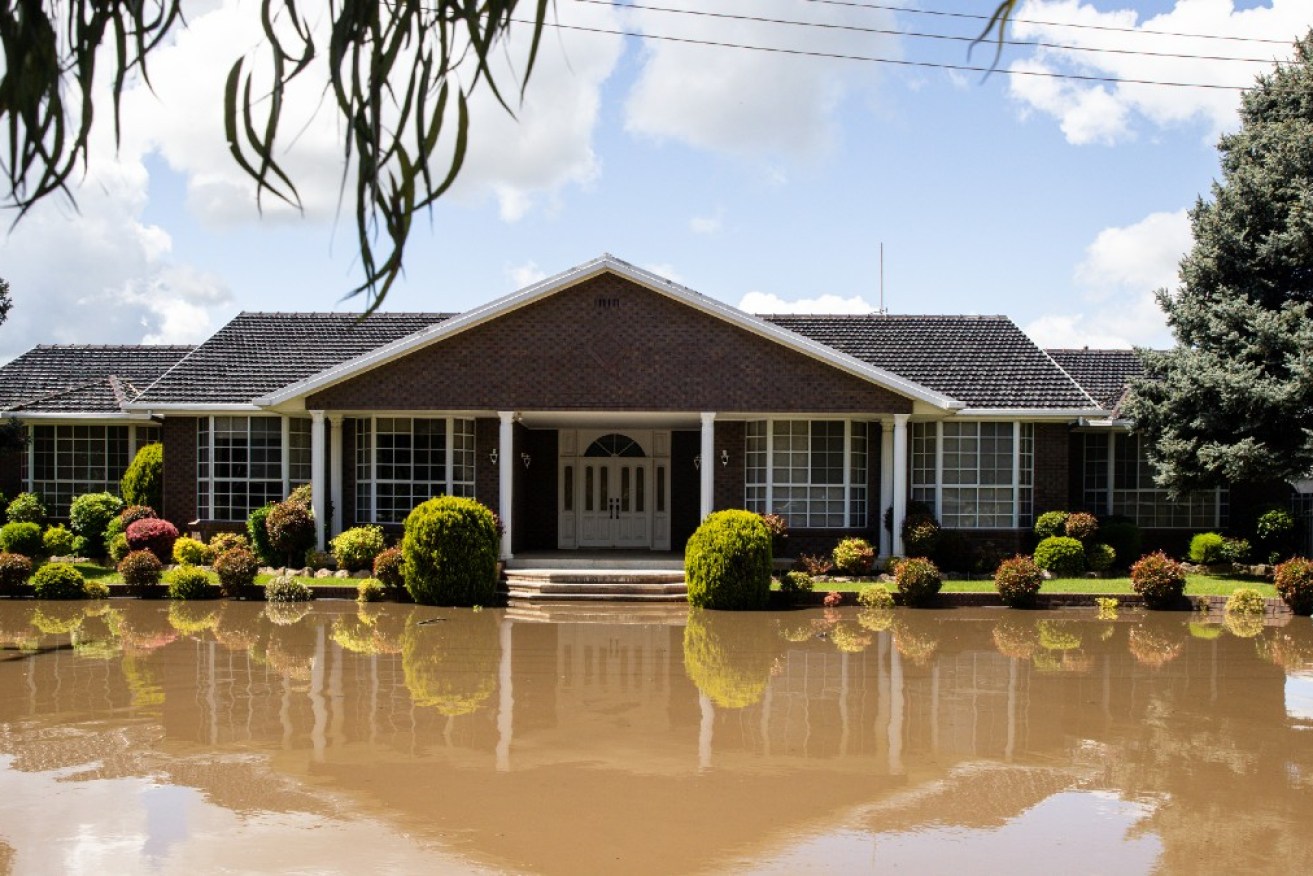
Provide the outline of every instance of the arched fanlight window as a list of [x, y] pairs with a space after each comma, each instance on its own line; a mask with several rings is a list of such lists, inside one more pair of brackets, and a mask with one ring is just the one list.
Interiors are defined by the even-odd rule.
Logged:
[[632, 439], [622, 434], [612, 433], [603, 436], [591, 443], [585, 452], [585, 457], [642, 457], [646, 455], [641, 446]]

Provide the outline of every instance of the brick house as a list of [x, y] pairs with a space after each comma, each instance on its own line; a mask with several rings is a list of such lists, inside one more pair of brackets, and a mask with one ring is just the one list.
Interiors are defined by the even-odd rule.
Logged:
[[115, 488], [136, 447], [161, 439], [165, 449], [164, 515], [186, 531], [239, 527], [252, 509], [311, 482], [321, 541], [358, 522], [397, 526], [414, 505], [435, 494], [472, 495], [499, 513], [506, 525], [503, 552], [583, 549], [679, 550], [700, 519], [714, 509], [737, 507], [782, 513], [790, 520], [790, 552], [825, 550], [846, 533], [866, 536], [886, 555], [902, 553], [899, 525], [911, 501], [927, 503], [946, 527], [972, 539], [1021, 547], [1035, 515], [1055, 508], [1124, 513], [1167, 538], [1225, 525], [1230, 498], [1224, 489], [1174, 503], [1153, 486], [1138, 438], [1116, 410], [1128, 377], [1140, 368], [1130, 351], [1042, 351], [1005, 316], [754, 316], [609, 256], [604, 256], [462, 314], [378, 313], [360, 322], [351, 314], [242, 313], [198, 347], [39, 346], [0, 369], [0, 415], [19, 418], [32, 437], [25, 450], [0, 453], [0, 493], [36, 490], [59, 517], [74, 494]]

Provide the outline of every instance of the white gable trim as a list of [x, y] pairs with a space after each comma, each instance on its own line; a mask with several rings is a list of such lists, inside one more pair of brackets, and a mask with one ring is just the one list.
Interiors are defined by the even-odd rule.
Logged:
[[495, 319], [505, 314], [605, 273], [612, 273], [753, 333], [906, 397], [927, 403], [940, 410], [959, 410], [965, 406], [962, 402], [758, 318], [745, 312], [608, 255], [596, 259], [466, 312], [254, 400], [261, 407], [279, 405], [320, 390], [407, 355], [419, 349]]

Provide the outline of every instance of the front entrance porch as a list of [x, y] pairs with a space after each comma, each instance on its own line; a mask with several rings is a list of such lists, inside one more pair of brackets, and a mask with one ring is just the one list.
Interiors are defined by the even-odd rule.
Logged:
[[572, 550], [556, 552], [534, 552], [518, 555], [506, 562], [505, 578], [509, 601], [618, 601], [652, 603], [685, 602], [687, 597], [682, 554], [673, 552]]

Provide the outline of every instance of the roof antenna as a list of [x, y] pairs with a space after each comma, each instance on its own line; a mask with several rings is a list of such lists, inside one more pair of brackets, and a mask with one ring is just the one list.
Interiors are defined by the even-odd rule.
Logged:
[[882, 316], [887, 315], [887, 309], [885, 305], [884, 282], [884, 249], [883, 242], [879, 243], [879, 307], [877, 313]]

